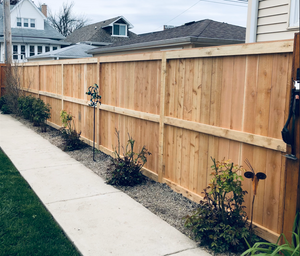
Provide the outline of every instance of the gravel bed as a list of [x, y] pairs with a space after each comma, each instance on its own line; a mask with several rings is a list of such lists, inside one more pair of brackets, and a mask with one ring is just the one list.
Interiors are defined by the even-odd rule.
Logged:
[[[128, 195], [175, 228], [187, 236], [194, 240], [193, 234], [188, 229], [184, 227], [184, 220], [182, 218], [192, 213], [198, 206], [198, 204], [173, 191], [168, 185], [156, 182], [146, 177], [146, 183], [132, 187], [128, 187], [114, 186]], [[95, 163], [92, 159], [92, 153], [93, 155], [92, 147], [88, 146], [80, 150], [65, 152], [70, 156], [83, 164], [88, 168], [105, 180], [107, 171], [111, 163], [111, 156], [105, 154], [97, 150], [95, 152]], [[33, 130], [54, 145], [63, 150], [62, 140], [60, 131], [50, 126], [47, 126], [47, 132], [42, 133], [40, 127], [35, 127], [28, 121], [17, 116], [12, 116], [15, 118], [27, 127]], [[213, 255], [223, 256], [224, 255], [239, 255], [233, 253], [217, 254], [206, 247], [201, 246], [203, 249]]]

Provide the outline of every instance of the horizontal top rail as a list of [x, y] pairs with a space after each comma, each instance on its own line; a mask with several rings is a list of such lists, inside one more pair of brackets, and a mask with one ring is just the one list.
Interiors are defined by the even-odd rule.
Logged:
[[[171, 50], [166, 52], [166, 59], [194, 58], [205, 57], [218, 57], [227, 56], [248, 55], [261, 54], [284, 53], [288, 53], [293, 52], [293, 47], [294, 43], [293, 40], [283, 40], [281, 41], [267, 42], [230, 45], [197, 48], [177, 50]], [[143, 61], [152, 60], [161, 60], [164, 52], [158, 51], [157, 52], [153, 52], [130, 54], [116, 55], [87, 58], [73, 59], [31, 62], [16, 64], [19, 66], [59, 65], [66, 64], [64, 65], [81, 64], [85, 64], [119, 62]]]
[[177, 51], [170, 51], [166, 53], [166, 58], [169, 59], [187, 58], [210, 57], [235, 56], [240, 55], [268, 54], [275, 53], [284, 53], [293, 52], [293, 44], [294, 44], [293, 40], [286, 40], [282, 41], [267, 42], [257, 43], [253, 43], [233, 45], [220, 46], [210, 47], [196, 48]]

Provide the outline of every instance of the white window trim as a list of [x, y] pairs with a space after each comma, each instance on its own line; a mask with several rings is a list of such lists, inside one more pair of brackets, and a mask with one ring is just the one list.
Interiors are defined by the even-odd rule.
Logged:
[[[29, 24], [30, 19], [28, 18], [22, 18], [22, 26], [25, 28], [30, 28], [30, 22]], [[25, 21], [23, 20], [27, 19], [27, 21], [28, 27], [25, 27], [24, 25]]]
[[[299, 0], [290, 0], [289, 7], [288, 24], [288, 29], [291, 30], [298, 29], [299, 27], [299, 9]], [[295, 23], [295, 21], [298, 21], [298, 22]], [[290, 23], [293, 22], [292, 24]]]
[[[15, 19], [17, 19], [16, 26], [18, 27], [22, 27], [22, 22], [22, 18], [18, 17]], [[21, 21], [21, 26], [18, 26], [18, 19], [20, 19]]]
[[[114, 23], [112, 27], [112, 36], [119, 37], [127, 37], [128, 36], [127, 33], [127, 25], [125, 24], [118, 23]], [[125, 35], [115, 35], [114, 32], [114, 25], [125, 26]]]
[[[32, 18], [30, 18], [29, 21], [29, 26], [31, 29], [35, 29], [36, 27], [36, 19]], [[35, 27], [34, 25], [34, 27], [31, 27], [32, 22], [31, 24], [32, 19], [34, 22]]]
[[[36, 19], [34, 18], [18, 17], [15, 19], [17, 19], [16, 27], [19, 28], [34, 29], [36, 29], [37, 25], [36, 27], [37, 23], [36, 25]], [[28, 21], [28, 27], [25, 27], [24, 24], [24, 19], [27, 19]], [[35, 27], [31, 27], [31, 20], [34, 20]], [[18, 18], [21, 19], [21, 26], [19, 26], [17, 25], [18, 23]]]

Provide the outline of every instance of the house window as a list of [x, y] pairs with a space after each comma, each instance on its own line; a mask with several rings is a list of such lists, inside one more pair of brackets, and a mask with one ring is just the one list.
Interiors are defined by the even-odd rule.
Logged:
[[127, 26], [123, 24], [114, 24], [113, 27], [113, 35], [123, 36], [127, 36]]
[[290, 7], [289, 25], [289, 27], [299, 27], [299, 0], [291, 0]]
[[41, 46], [36, 47], [39, 48], [37, 50], [38, 54], [41, 54], [42, 52], [42, 46]]
[[58, 47], [53, 46], [53, 49], [52, 47], [53, 51], [58, 49], [56, 48]]
[[21, 18], [17, 18], [17, 27], [22, 27], [22, 19]]
[[25, 59], [26, 55], [25, 50], [25, 45], [21, 45], [21, 59]]
[[25, 18], [23, 20], [23, 25], [24, 27], [28, 27], [28, 20], [29, 19]]
[[13, 45], [13, 59], [16, 60], [18, 59], [18, 45]]
[[34, 56], [35, 54], [35, 47], [31, 45], [30, 44], [29, 51], [30, 53], [29, 54], [30, 56]]
[[49, 52], [50, 51], [50, 47], [49, 46], [45, 46], [45, 52]]
[[30, 26], [31, 28], [35, 28], [35, 19], [30, 19]]

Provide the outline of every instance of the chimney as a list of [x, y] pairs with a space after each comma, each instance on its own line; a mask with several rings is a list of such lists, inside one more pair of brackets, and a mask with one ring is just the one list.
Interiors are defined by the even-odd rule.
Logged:
[[173, 25], [164, 25], [163, 27], [163, 31], [164, 30], [170, 29], [176, 27]]
[[45, 17], [47, 17], [47, 5], [44, 3], [43, 5], [42, 3], [41, 10]]

